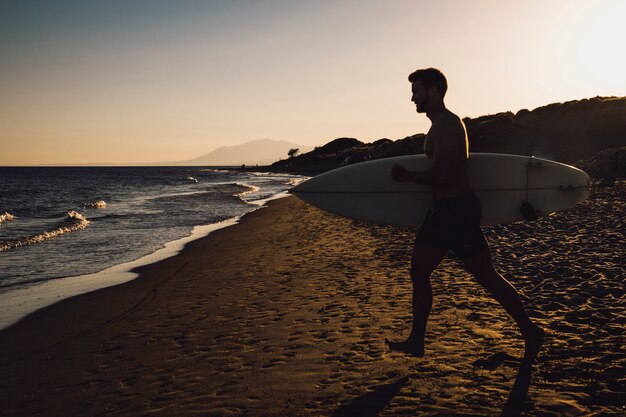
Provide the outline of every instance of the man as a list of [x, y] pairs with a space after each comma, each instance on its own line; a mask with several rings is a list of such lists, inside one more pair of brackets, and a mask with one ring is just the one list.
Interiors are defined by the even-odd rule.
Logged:
[[470, 189], [468, 178], [468, 139], [464, 124], [460, 118], [446, 108], [444, 102], [447, 85], [446, 77], [437, 69], [430, 68], [416, 71], [409, 76], [412, 87], [412, 99], [418, 113], [425, 113], [432, 123], [424, 144], [425, 153], [432, 161], [432, 167], [424, 171], [409, 171], [399, 164], [392, 168], [392, 179], [396, 181], [410, 181], [432, 187], [433, 204], [415, 238], [410, 274], [413, 286], [413, 320], [411, 332], [407, 340], [398, 342], [386, 341], [391, 350], [401, 351], [417, 356], [424, 356], [425, 331], [432, 304], [432, 295], [430, 275], [451, 248], [475, 279], [497, 300], [518, 325], [525, 340], [525, 362], [532, 362], [537, 355], [543, 342], [544, 331], [532, 323], [515, 288], [494, 269], [488, 245], [480, 228], [481, 207], [480, 202]]

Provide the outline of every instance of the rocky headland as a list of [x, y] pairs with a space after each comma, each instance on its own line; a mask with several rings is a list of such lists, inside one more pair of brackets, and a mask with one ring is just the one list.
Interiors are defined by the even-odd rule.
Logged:
[[[483, 152], [533, 155], [579, 166], [595, 178], [613, 175], [622, 178], [626, 177], [626, 97], [597, 97], [587, 99], [551, 104], [531, 110], [523, 109], [516, 113], [505, 112], [473, 118], [463, 118], [469, 137], [471, 152]], [[338, 138], [309, 152], [276, 162], [270, 167], [274, 170], [315, 173], [362, 161], [402, 155], [423, 153], [425, 134], [420, 133], [397, 140], [383, 138], [370, 143], [365, 143], [355, 138]]]

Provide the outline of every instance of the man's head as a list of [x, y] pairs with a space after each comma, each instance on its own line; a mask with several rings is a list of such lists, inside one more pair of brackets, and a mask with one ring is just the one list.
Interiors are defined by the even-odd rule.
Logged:
[[444, 75], [438, 69], [432, 68], [427, 69], [421, 69], [414, 72], [409, 75], [409, 80], [412, 84], [412, 96], [411, 100], [416, 104], [417, 111], [421, 113], [428, 111], [428, 106], [434, 102], [442, 102], [447, 90], [447, 81]]

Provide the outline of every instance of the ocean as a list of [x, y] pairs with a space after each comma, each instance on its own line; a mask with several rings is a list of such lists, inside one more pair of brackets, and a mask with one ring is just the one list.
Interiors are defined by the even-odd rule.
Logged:
[[[37, 286], [53, 283], [71, 277], [89, 276], [106, 270], [150, 255], [165, 247], [166, 243], [188, 239], [196, 229], [212, 225], [232, 224], [232, 220], [258, 208], [264, 199], [273, 198], [304, 178], [296, 175], [255, 172], [244, 172], [192, 167], [0, 167], [0, 303], [7, 305], [13, 294], [30, 294], [37, 297]], [[24, 306], [24, 296], [20, 296], [21, 315], [41, 306]], [[106, 286], [107, 282], [102, 282], [97, 286]], [[0, 317], [0, 328], [4, 325]]]

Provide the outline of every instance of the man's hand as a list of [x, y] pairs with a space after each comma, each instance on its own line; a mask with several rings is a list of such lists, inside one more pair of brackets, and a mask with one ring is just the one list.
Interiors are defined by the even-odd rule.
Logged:
[[405, 167], [397, 164], [392, 167], [391, 174], [392, 180], [400, 182], [402, 182], [406, 181], [406, 175], [407, 171]]

